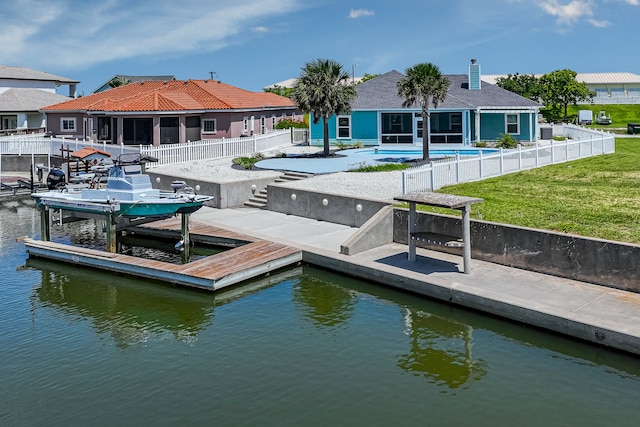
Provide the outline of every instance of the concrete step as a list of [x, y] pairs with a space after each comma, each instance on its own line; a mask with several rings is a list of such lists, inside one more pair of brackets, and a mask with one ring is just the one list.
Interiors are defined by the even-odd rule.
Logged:
[[263, 202], [255, 202], [250, 199], [250, 200], [244, 202], [244, 206], [248, 207], [261, 208], [265, 208], [266, 206], [266, 202], [262, 203]]
[[299, 172], [295, 172], [287, 171], [289, 172], [285, 172], [284, 176], [287, 177], [296, 177], [299, 179], [306, 179], [311, 177], [315, 175], [314, 174]]
[[[263, 208], [266, 207], [268, 198], [267, 193], [267, 187], [257, 192], [248, 200], [244, 204], [244, 206]], [[301, 173], [295, 172], [286, 172], [274, 181], [277, 183], [290, 182], [308, 178], [313, 176], [314, 174]]]

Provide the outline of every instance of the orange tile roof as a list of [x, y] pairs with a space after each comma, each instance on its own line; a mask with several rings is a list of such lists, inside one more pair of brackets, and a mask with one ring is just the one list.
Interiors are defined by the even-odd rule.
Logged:
[[105, 91], [41, 108], [45, 111], [101, 111], [124, 112], [162, 111], [215, 110], [250, 109], [288, 107], [295, 107], [295, 103], [288, 98], [270, 92], [252, 92], [213, 80], [191, 80], [183, 81], [176, 80], [167, 82], [157, 81], [135, 82]]

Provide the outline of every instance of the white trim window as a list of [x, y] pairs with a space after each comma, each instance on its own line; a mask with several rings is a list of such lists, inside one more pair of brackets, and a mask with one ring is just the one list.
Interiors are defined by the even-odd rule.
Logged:
[[351, 115], [338, 115], [336, 121], [336, 139], [351, 139]]
[[275, 114], [274, 113], [271, 117], [271, 126], [272, 130], [275, 130], [277, 125], [277, 118]]
[[217, 122], [215, 118], [210, 118], [208, 119], [203, 119], [202, 122], [202, 132], [204, 133], [213, 134], [217, 133]]
[[265, 134], [266, 132], [266, 117], [263, 115], [261, 115], [260, 120], [260, 132], [261, 134]]
[[77, 128], [76, 125], [76, 118], [70, 117], [61, 117], [60, 120], [60, 132], [75, 132]]
[[520, 135], [520, 114], [505, 114], [505, 126], [506, 134], [513, 134]]
[[246, 134], [248, 133], [248, 117], [245, 116], [243, 119], [243, 133]]

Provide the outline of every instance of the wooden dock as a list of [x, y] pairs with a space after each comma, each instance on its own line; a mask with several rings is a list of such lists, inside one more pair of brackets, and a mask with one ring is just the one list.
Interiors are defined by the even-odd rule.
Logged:
[[[302, 261], [302, 252], [298, 249], [277, 243], [258, 239], [204, 224], [191, 223], [191, 233], [192, 241], [221, 242], [231, 242], [232, 248], [196, 261], [181, 265], [63, 244], [26, 238], [23, 239], [29, 256], [46, 258], [82, 266], [102, 269], [107, 271], [143, 277], [170, 283], [214, 291]], [[148, 234], [161, 233], [180, 233], [180, 221], [173, 219], [145, 224], [144, 228]]]

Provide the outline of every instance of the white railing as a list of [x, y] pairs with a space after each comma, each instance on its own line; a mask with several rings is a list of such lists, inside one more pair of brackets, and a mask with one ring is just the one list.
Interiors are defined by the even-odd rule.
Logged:
[[436, 190], [444, 186], [467, 182], [471, 182], [552, 164], [564, 162], [597, 155], [615, 152], [615, 138], [613, 134], [595, 131], [573, 125], [562, 125], [562, 135], [568, 138], [563, 141], [556, 141], [552, 140], [548, 143], [511, 150], [500, 149], [499, 153], [474, 156], [463, 156], [457, 154], [455, 158], [433, 161], [428, 164], [408, 169], [403, 172], [403, 194]]
[[0, 154], [28, 155], [35, 154], [50, 154], [51, 138], [42, 136], [12, 136], [10, 137], [4, 137], [0, 138]]
[[140, 153], [158, 159], [158, 161], [147, 165], [147, 168], [163, 165], [199, 160], [225, 158], [245, 155], [287, 147], [292, 144], [292, 133], [289, 129], [260, 135], [255, 135], [250, 137], [210, 139], [178, 144], [166, 144], [158, 146], [140, 146]]

